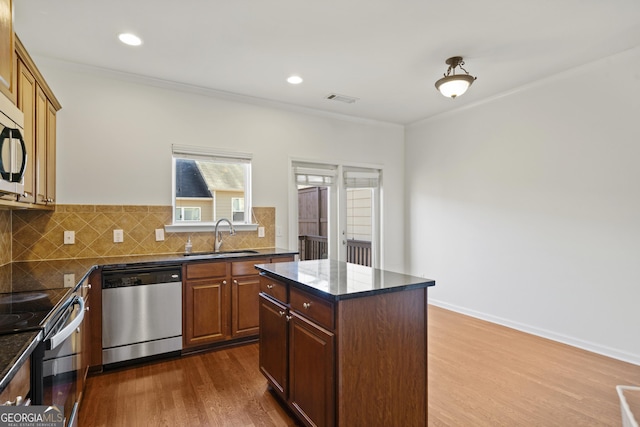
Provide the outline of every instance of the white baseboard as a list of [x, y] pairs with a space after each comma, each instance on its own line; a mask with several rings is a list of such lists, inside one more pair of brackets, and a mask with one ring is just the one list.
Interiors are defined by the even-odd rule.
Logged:
[[605, 346], [549, 331], [484, 313], [429, 298], [429, 304], [497, 324], [527, 333], [545, 338], [605, 356], [640, 366], [640, 355], [633, 354]]

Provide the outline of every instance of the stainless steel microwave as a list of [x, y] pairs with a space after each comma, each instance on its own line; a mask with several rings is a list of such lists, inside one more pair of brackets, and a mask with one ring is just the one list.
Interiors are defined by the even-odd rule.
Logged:
[[27, 149], [23, 138], [24, 126], [24, 114], [5, 96], [0, 94], [0, 194], [13, 194], [22, 195], [24, 192], [24, 175], [27, 163]]

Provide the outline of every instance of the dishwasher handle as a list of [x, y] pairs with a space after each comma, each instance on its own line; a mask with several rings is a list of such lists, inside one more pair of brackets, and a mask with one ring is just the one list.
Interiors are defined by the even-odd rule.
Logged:
[[61, 330], [49, 339], [48, 349], [55, 349], [67, 339], [78, 327], [82, 322], [84, 318], [85, 310], [85, 306], [84, 299], [76, 296], [75, 300], [72, 304], [73, 306], [76, 302], [79, 304], [80, 308], [79, 312], [72, 321], [68, 324]]

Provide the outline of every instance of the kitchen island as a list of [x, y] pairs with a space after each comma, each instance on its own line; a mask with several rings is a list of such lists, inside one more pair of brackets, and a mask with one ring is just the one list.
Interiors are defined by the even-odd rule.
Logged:
[[326, 426], [427, 426], [427, 288], [436, 284], [433, 280], [331, 260], [309, 261], [256, 265], [261, 274], [260, 315], [260, 369], [274, 392], [305, 425]]

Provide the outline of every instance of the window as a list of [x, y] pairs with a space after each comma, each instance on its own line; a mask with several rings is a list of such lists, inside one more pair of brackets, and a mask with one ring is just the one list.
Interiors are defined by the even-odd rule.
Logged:
[[230, 219], [234, 224], [246, 224], [250, 220], [251, 198], [251, 155], [243, 153], [230, 153], [199, 147], [192, 147], [173, 145], [173, 188], [174, 218], [173, 223], [177, 225], [189, 223], [211, 224], [222, 218]]
[[232, 198], [231, 203], [232, 201], [232, 217], [233, 222], [244, 222], [244, 198]]
[[175, 218], [176, 222], [187, 221], [201, 221], [201, 207], [176, 207], [175, 214]]

